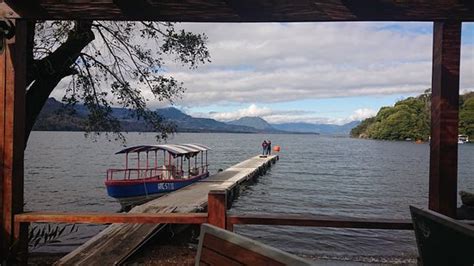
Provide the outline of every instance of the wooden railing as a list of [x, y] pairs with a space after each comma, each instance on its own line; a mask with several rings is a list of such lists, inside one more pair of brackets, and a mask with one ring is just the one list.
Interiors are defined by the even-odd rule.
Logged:
[[[341, 217], [298, 215], [277, 215], [273, 214], [243, 215], [229, 215], [227, 211], [227, 191], [210, 191], [208, 195], [208, 213], [70, 213], [48, 212], [28, 212], [15, 215], [15, 238], [21, 242], [22, 238], [19, 234], [21, 228], [25, 231], [30, 223], [78, 223], [101, 224], [117, 223], [154, 224], [198, 224], [209, 223], [222, 228], [233, 231], [233, 227], [237, 224], [258, 225], [299, 226], [366, 229], [397, 230], [413, 230], [413, 225], [411, 220], [401, 219], [387, 219], [365, 218]], [[467, 224], [474, 225], [474, 221], [460, 221]], [[26, 243], [21, 244], [25, 247]]]
[[[175, 167], [169, 168], [163, 168], [163, 165], [158, 167], [146, 168], [138, 168], [116, 169], [108, 169], [107, 172], [106, 180], [122, 180], [150, 178], [162, 178], [166, 179], [172, 176], [175, 177], [181, 177], [185, 176], [185, 173], [188, 174], [185, 170], [177, 169]], [[204, 174], [208, 170], [208, 165], [204, 165], [189, 169], [192, 176], [197, 175]]]
[[411, 220], [381, 219], [369, 218], [371, 219], [363, 218], [331, 217], [323, 216], [301, 216], [297, 215], [293, 216], [283, 215], [263, 215], [231, 215], [227, 216], [227, 222], [226, 227], [231, 230], [235, 224], [267, 225], [303, 226], [314, 227], [350, 228], [369, 229], [381, 229], [404, 230], [413, 230], [413, 228]]
[[45, 212], [31, 212], [20, 214], [15, 216], [15, 224], [24, 223], [71, 223], [104, 224], [115, 223], [156, 224], [198, 224], [207, 223], [208, 219], [207, 213], [67, 213]]
[[[117, 169], [107, 169], [107, 176], [106, 180], [123, 180], [149, 178], [156, 178], [161, 177], [166, 175], [170, 176], [172, 175], [177, 176], [177, 169], [165, 169], [160, 167], [158, 168], [139, 168]], [[119, 176], [119, 178], [116, 177]], [[115, 175], [115, 179], [114, 176]]]

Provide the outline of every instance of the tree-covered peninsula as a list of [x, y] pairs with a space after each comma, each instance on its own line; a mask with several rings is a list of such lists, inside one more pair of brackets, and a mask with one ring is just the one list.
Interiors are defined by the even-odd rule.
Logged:
[[[418, 140], [428, 140], [430, 133], [430, 94], [428, 90], [424, 93], [416, 97], [412, 97], [399, 101], [392, 107], [382, 107], [379, 111], [376, 116], [364, 120], [356, 127], [351, 130], [351, 137], [378, 139], [387, 140], [403, 140], [407, 139]], [[474, 139], [474, 91], [460, 96], [460, 111], [459, 116], [460, 120], [459, 127], [459, 134], [468, 135], [470, 139]]]

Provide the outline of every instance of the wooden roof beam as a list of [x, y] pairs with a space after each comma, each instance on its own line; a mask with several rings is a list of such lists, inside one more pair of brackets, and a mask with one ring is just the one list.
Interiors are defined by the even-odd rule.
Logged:
[[38, 0], [19, 1], [17, 0], [0, 0], [0, 17], [11, 19], [15, 19], [23, 17], [29, 17], [46, 16], [46, 13], [44, 9], [40, 4]]
[[226, 4], [237, 14], [239, 18], [248, 21], [257, 21], [263, 17], [271, 16], [270, 12], [266, 12], [265, 8], [261, 2], [250, 0], [225, 0]]
[[134, 1], [126, 0], [113, 0], [114, 4], [122, 11], [123, 15], [129, 19], [144, 20], [152, 20], [158, 16], [160, 16], [160, 10], [153, 7], [148, 0], [132, 0]]
[[474, 21], [474, 0], [436, 0], [432, 1], [422, 0], [293, 0], [168, 0], [0, 0], [0, 3], [7, 3], [20, 17], [28, 19], [69, 20], [80, 19], [103, 20], [143, 20], [189, 22], [274, 22], [337, 21], [438, 21], [443, 20]]
[[4, 3], [6, 5], [16, 13], [16, 16], [7, 18], [19, 18], [43, 20], [74, 20], [79, 19], [108, 20], [122, 20], [126, 19], [119, 7], [115, 5], [114, 0], [0, 0], [0, 3]]

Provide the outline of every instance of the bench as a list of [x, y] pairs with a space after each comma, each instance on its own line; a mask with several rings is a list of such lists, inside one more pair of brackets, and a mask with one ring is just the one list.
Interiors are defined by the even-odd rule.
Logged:
[[312, 263], [296, 256], [245, 237], [223, 229], [207, 224], [202, 223], [198, 250], [196, 258], [195, 265], [247, 265], [312, 265]]
[[421, 262], [421, 265], [474, 265], [474, 227], [460, 222], [456, 220], [433, 211], [421, 209], [410, 206], [410, 210], [413, 222], [418, 250]]

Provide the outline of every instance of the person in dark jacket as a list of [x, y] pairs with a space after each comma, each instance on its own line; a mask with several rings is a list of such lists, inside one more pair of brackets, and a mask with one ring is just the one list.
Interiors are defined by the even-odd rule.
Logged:
[[267, 142], [267, 155], [270, 155], [271, 153], [271, 142], [269, 139]]
[[262, 144], [262, 155], [266, 155], [268, 146], [268, 144], [265, 139]]

